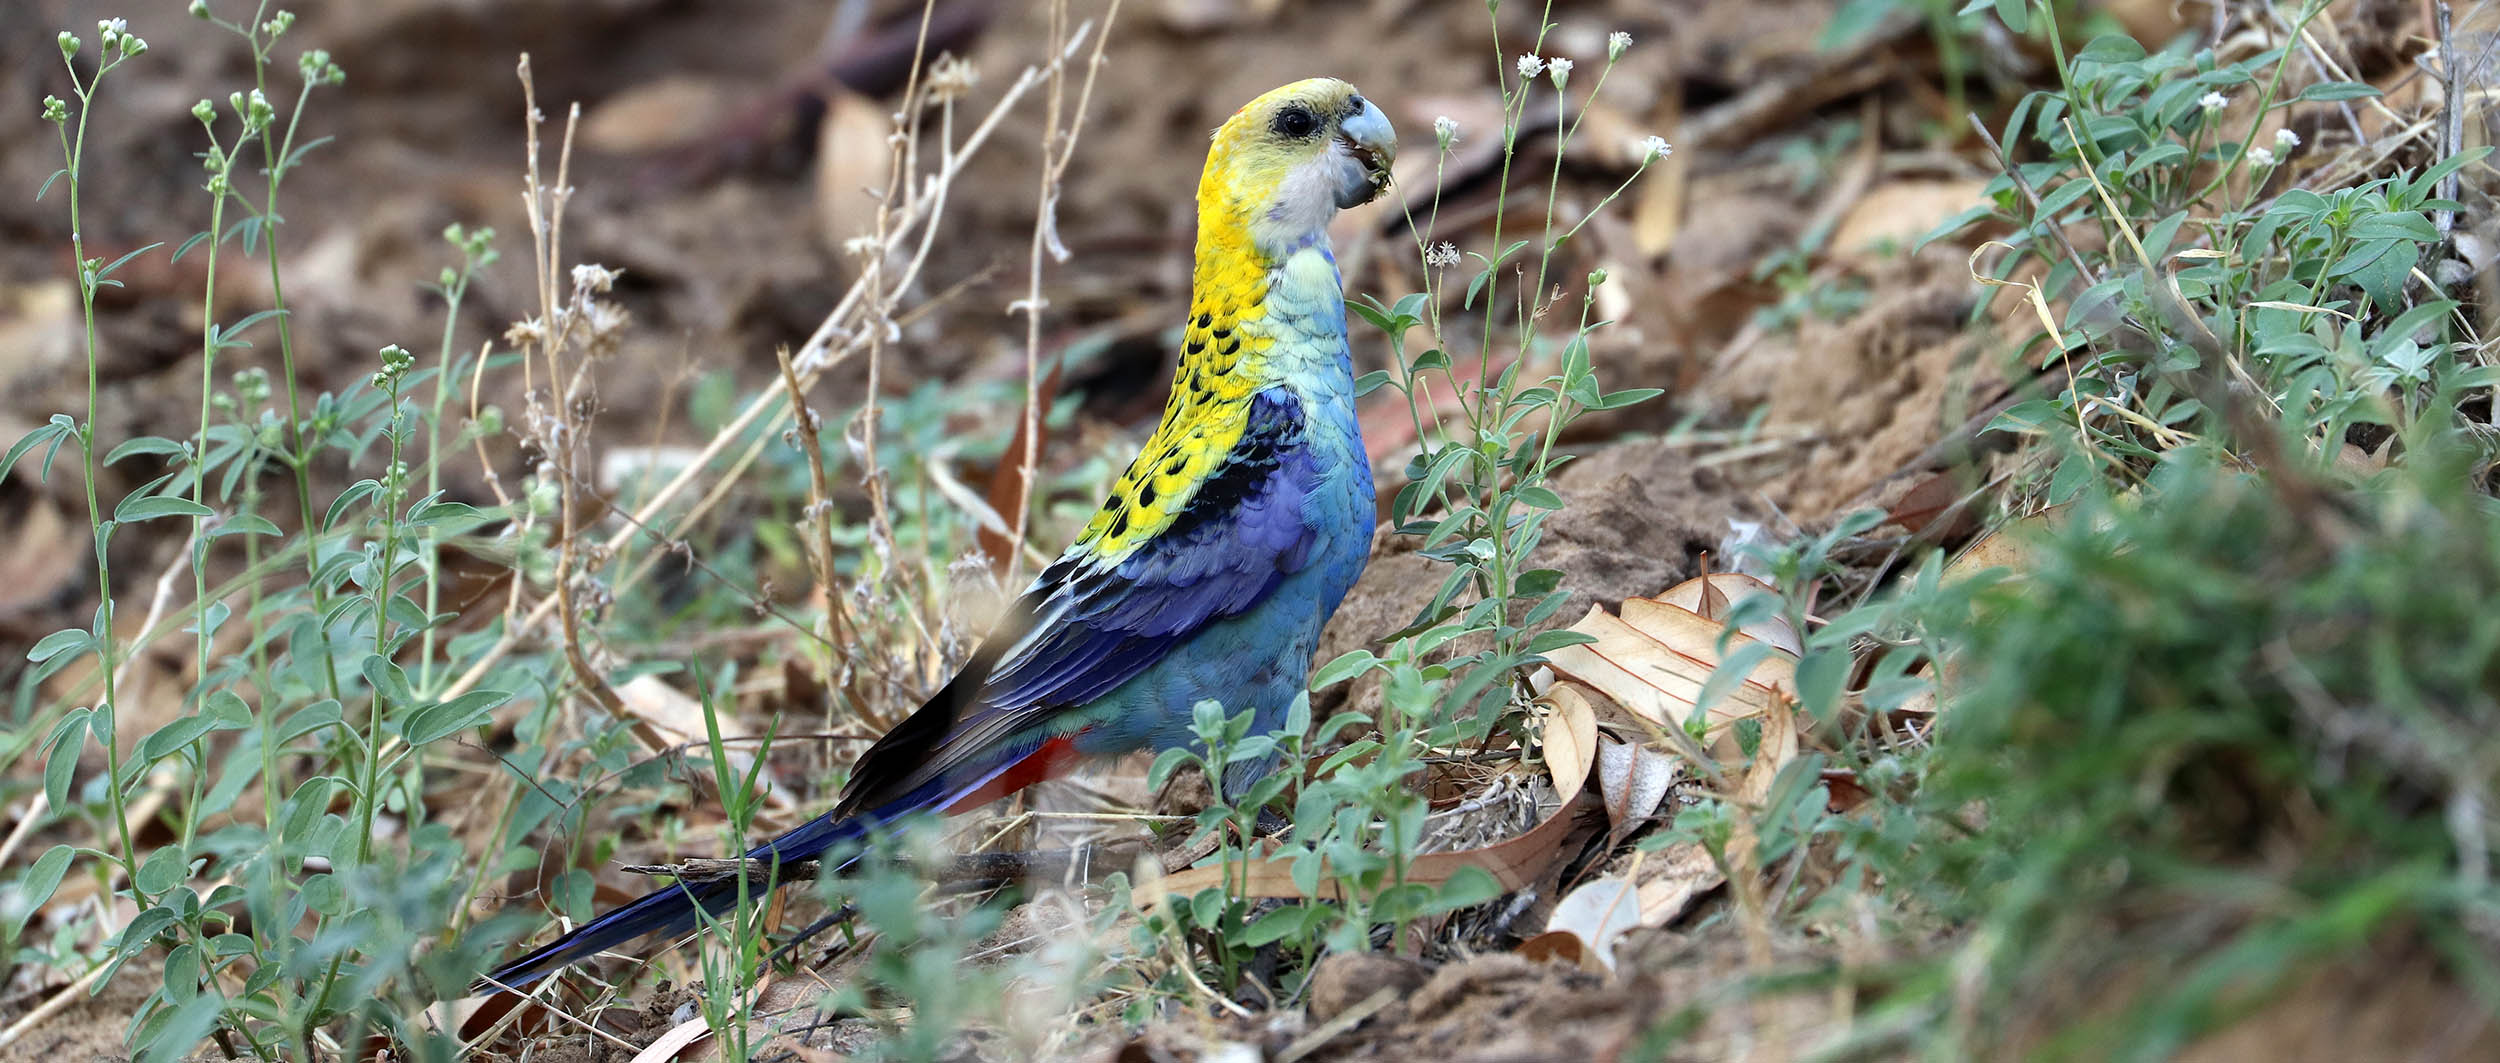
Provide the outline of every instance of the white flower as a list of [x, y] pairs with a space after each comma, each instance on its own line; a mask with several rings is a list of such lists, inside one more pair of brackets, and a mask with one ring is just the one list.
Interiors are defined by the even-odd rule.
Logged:
[[582, 263], [574, 266], [571, 271], [571, 281], [576, 292], [608, 292], [622, 272], [591, 263]]
[[2228, 102], [2227, 98], [2218, 92], [2209, 92], [2200, 97], [2198, 103], [2199, 107], [2209, 112], [2217, 112], [2226, 107]]
[[1434, 128], [1437, 142], [1442, 150], [1446, 150], [1458, 141], [1459, 126], [1456, 120], [1446, 115], [1435, 117]]
[[1453, 243], [1443, 242], [1434, 246], [1425, 252], [1424, 259], [1427, 266], [1435, 268], [1444, 268], [1455, 265], [1461, 260], [1461, 253]]
[[1517, 60], [1517, 68], [1519, 75], [1523, 80], [1535, 77], [1545, 69], [1545, 60], [1538, 56], [1531, 54], [1521, 54]]
[[2301, 137], [2295, 132], [2287, 128], [2280, 128], [2274, 135], [2274, 140], [2277, 147], [2286, 151], [2299, 146], [2302, 142]]
[[1608, 58], [1610, 62], [1620, 58], [1632, 44], [1632, 35], [1627, 31], [1618, 30], [1610, 33], [1607, 38]]
[[1631, 141], [1631, 152], [1640, 157], [1641, 165], [1648, 165], [1672, 153], [1673, 147], [1660, 136], [1652, 135]]
[[2271, 150], [2264, 147], [2256, 147], [2248, 150], [2247, 159], [2254, 166], [2262, 168], [2274, 166], [2278, 162], [2275, 153]]
[[1568, 79], [1574, 65], [1571, 59], [1558, 57], [1550, 60], [1548, 64], [1548, 71], [1553, 82], [1558, 89], [1566, 87]]

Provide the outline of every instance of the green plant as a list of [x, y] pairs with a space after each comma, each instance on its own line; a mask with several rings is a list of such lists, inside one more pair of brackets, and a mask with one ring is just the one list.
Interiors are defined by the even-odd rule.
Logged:
[[[2284, 154], [2301, 142], [2285, 122], [2295, 107], [2375, 96], [2369, 85], [2324, 81], [2283, 96], [2289, 51], [2279, 46], [2227, 63], [2183, 43], [2150, 55], [2130, 38], [2109, 34], [2058, 60], [2062, 89], [2034, 91], [2016, 104], [2004, 127], [2004, 143], [2038, 145], [2047, 157], [2011, 165], [1990, 186], [1991, 203], [1946, 222], [1939, 235], [1990, 215], [2016, 226], [1988, 273], [2065, 303], [2054, 324], [2032, 335], [2044, 363], [2063, 362], [2075, 372], [2072, 387], [2007, 409], [1994, 427], [2033, 434], [2078, 434], [2086, 446], [2065, 455], [2044, 488], [2051, 502], [2069, 498], [2095, 470], [2133, 467], [2190, 437], [2206, 408], [2209, 377], [2254, 390], [2265, 417], [2279, 419], [2319, 467], [2331, 461], [2356, 425], [2398, 428], [2428, 415], [2460, 424], [2455, 411], [2425, 404], [2444, 385], [2483, 387], [2500, 378], [2456, 353], [2451, 300], [2407, 294], [2418, 260], [2441, 239], [2430, 212], [2457, 208], [2435, 193], [2442, 180], [2484, 157], [2479, 148], [2428, 167], [2323, 190], [2289, 186], [2268, 197]], [[2082, 250], [2065, 233], [2076, 224], [2098, 228], [2108, 252]], [[2232, 95], [2254, 88], [2255, 106], [2243, 121], [2226, 121]], [[2324, 5], [2310, 3], [2285, 19], [2297, 29], [2315, 18]]]
[[[61, 418], [13, 446], [9, 461], [75, 439], [84, 461], [101, 601], [91, 628], [54, 633], [28, 653], [38, 679], [93, 655], [96, 705], [59, 713], [45, 744], [44, 803], [61, 813], [100, 820], [106, 845], [76, 850], [139, 910], [90, 957], [52, 956], [55, 964], [106, 978], [143, 956], [161, 967], [161, 982], [133, 1016], [129, 1040], [139, 1059], [175, 1059], [212, 1031], [229, 1052], [300, 1058], [375, 1025], [423, 1042], [398, 1023], [439, 987], [465, 979], [456, 951], [413, 960], [415, 946], [456, 919], [477, 880], [449, 873], [469, 861], [461, 843], [423, 813], [424, 748], [469, 727], [511, 696], [493, 688], [456, 692], [414, 684], [393, 659], [413, 639], [433, 640], [443, 618], [409, 594], [421, 582], [430, 603], [438, 576], [418, 537], [437, 545], [488, 520], [487, 512], [412, 491], [418, 423], [440, 444], [441, 390], [430, 416], [409, 397], [426, 376], [457, 371], [455, 358], [422, 371], [404, 349], [388, 346], [367, 385], [312, 397], [299, 390], [277, 241], [280, 187], [319, 142], [297, 142], [296, 129], [313, 89], [343, 82], [338, 65], [316, 48], [295, 64], [301, 83], [284, 111], [269, 96], [274, 47], [294, 21], [286, 11], [227, 23], [195, 4], [193, 12], [242, 36], [253, 58], [254, 87], [191, 109], [205, 129], [209, 227], [173, 251], [205, 250], [200, 422], [191, 438], [137, 437], [101, 455], [95, 437], [96, 291], [144, 247], [109, 265], [88, 259], [73, 236], [87, 311], [88, 418]], [[117, 531], [164, 517], [188, 518], [192, 602], [168, 609], [169, 572], [140, 630], [118, 622], [109, 548]], [[122, 740], [119, 676], [132, 650], [187, 630], [198, 680], [180, 713], [129, 747]], [[102, 77], [147, 47], [117, 19], [98, 27], [105, 61], [90, 75], [69, 64], [79, 108], [51, 99], [45, 111], [62, 129], [72, 231], [78, 233], [87, 128]], [[267, 262], [275, 305], [229, 323], [216, 320], [216, 285], [229, 247]], [[150, 789], [186, 795], [168, 806], [175, 840], [143, 854], [132, 845], [129, 807]], [[244, 356], [252, 332], [275, 331], [284, 413], [272, 408], [270, 370], [256, 365], [233, 374], [233, 391], [216, 389], [220, 359]], [[261, 510], [270, 472], [292, 481], [301, 537], [265, 556], [260, 538], [283, 533]], [[102, 466], [148, 460], [168, 466], [106, 511], [99, 493]], [[31, 907], [49, 897], [72, 863], [73, 847], [59, 845], [37, 860], [18, 889]], [[326, 452], [373, 471], [317, 508], [311, 466]], [[447, 271], [452, 297], [489, 253], [482, 241], [458, 241], [463, 265]], [[78, 754], [91, 739], [104, 749], [106, 774], [77, 787]], [[405, 845], [379, 849], [375, 821], [386, 812], [406, 827]], [[74, 61], [82, 42], [62, 33], [63, 59]], [[247, 788], [258, 793], [256, 816], [238, 807]], [[426, 478], [433, 483], [439, 451], [427, 449]], [[262, 174], [256, 200], [238, 179]], [[215, 653], [221, 639], [242, 652]]]
[[[1760, 803], [1706, 799], [1649, 844], [1698, 840], [1722, 856], [1741, 834], [1767, 870], [1780, 854], [1823, 866], [1822, 875], [1776, 877], [1760, 918], [1868, 933], [1912, 960], [1806, 979], [1871, 994], [1867, 1009], [1829, 1052], [1898, 1051], [1953, 1057], [2163, 1058], [2259, 1009], [2318, 970], [2417, 954], [2474, 1007], [2500, 1010], [2500, 973], [2490, 964], [2495, 836], [2477, 813], [2494, 780], [2493, 638], [2477, 609], [2494, 582], [2487, 369], [2449, 293], [2417, 263], [2440, 241], [2432, 212], [2459, 209], [2438, 188], [2485, 157], [2480, 148], [2396, 173], [2325, 166], [2294, 182], [2281, 167], [2303, 107], [2370, 96], [2367, 86], [2331, 81], [2287, 89], [2291, 52], [2271, 47], [2229, 62], [2181, 44], [2150, 54], [2128, 37], [2102, 37], [2069, 54], [2048, 5], [1996, 5], [2011, 29], [2045, 35], [2062, 85], [2022, 97], [2005, 123], [1992, 202], [1942, 225], [1939, 236], [1989, 216], [2011, 230], [1976, 274], [2023, 290], [2015, 312], [2049, 394], [2014, 403], [1988, 427], [2023, 438], [2002, 480], [1974, 494], [2006, 521], [2064, 507], [2004, 532], [2023, 545], [2019, 567], [1976, 573], [1868, 536], [1884, 517], [1858, 513], [1801, 542], [1756, 553], [1786, 595], [1733, 609], [1730, 629], [1774, 607], [1806, 634], [1796, 700], [1824, 728], [1828, 751], [1792, 762]], [[1833, 600], [1843, 557], [1879, 558], [1891, 586], [1863, 601]], [[1850, 778], [1864, 803], [1849, 815], [1828, 815], [1815, 775]], [[2349, 448], [2374, 451], [2385, 471], [2355, 474], [2337, 466]], [[2298, 32], [2322, 4], [2269, 15]], [[1662, 1044], [1694, 1022], [1689, 1014], [1654, 1031]]]

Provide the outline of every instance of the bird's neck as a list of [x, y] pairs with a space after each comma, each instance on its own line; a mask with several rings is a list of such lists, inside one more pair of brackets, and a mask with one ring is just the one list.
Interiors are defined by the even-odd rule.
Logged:
[[1193, 274], [1192, 300], [1184, 331], [1173, 398], [1177, 406], [1204, 401], [1241, 402], [1265, 386], [1314, 374], [1348, 373], [1342, 283], [1324, 229], [1278, 253], [1262, 246], [1240, 210], [1202, 211]]

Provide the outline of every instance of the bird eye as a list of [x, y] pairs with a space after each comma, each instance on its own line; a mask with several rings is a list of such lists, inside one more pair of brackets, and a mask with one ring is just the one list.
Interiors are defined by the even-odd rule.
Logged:
[[1285, 138], [1300, 140], [1310, 137], [1318, 130], [1319, 120], [1315, 114], [1305, 107], [1297, 105], [1288, 107], [1279, 112], [1273, 122], [1274, 131]]

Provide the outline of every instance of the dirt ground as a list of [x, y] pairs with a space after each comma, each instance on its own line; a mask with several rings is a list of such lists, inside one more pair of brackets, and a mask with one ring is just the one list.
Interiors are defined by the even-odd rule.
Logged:
[[[1661, 386], [1665, 399], [1582, 422], [1546, 549], [1575, 595], [1560, 620], [1721, 567], [1746, 528], [1810, 529], [1851, 506], [1887, 502], [1938, 462], [1934, 444], [2007, 391], [1973, 318], [1966, 245], [1899, 250], [1975, 198], [1988, 173], [1972, 156], [1929, 148], [1931, 124], [1950, 120], [1923, 29], [1896, 20], [1837, 50], [1818, 47], [1831, 0], [1558, 3], [1546, 54], [1575, 57], [1585, 78], [1601, 67], [1610, 30], [1634, 35], [1559, 175], [1561, 214], [1583, 214], [1632, 170], [1627, 140], [1656, 133], [1677, 151], [1583, 233], [1561, 275], [1575, 305], [1588, 270], [1606, 268], [1595, 367], [1608, 387]], [[680, 409], [695, 378], [726, 371], [748, 392], [773, 379], [773, 348], [803, 340], [859, 267], [842, 245], [865, 228], [875, 206], [859, 189], [882, 170], [884, 123], [920, 4], [708, 0], [376, 0], [308, 7], [279, 52], [326, 47], [349, 73], [345, 87], [315, 94], [305, 136], [334, 136], [287, 186], [283, 245], [302, 376], [322, 388], [358, 380], [386, 342], [431, 351], [442, 322], [425, 284], [453, 258], [437, 236], [447, 224], [493, 225], [506, 253], [463, 309], [458, 344], [471, 348], [536, 310], [521, 202], [524, 122], [515, 62], [525, 52], [549, 117], [583, 107], [564, 257], [624, 270], [617, 295], [633, 320], [596, 389], [604, 448], [701, 441]], [[1057, 213], [1069, 260], [1045, 268], [1045, 347], [1071, 352], [1065, 391], [1081, 397], [1075, 438], [1135, 438], [1149, 428], [1170, 374], [1162, 330], [1186, 297], [1191, 197], [1205, 133], [1256, 92], [1305, 75], [1345, 76], [1386, 109], [1404, 137], [1399, 189], [1420, 208], [1431, 193], [1434, 118], [1456, 117], [1462, 136], [1443, 176], [1440, 239], [1489, 242], [1498, 102], [1485, 5], [1427, 0], [1133, 0], [1121, 4]], [[0, 146], [0, 202], [0, 441], [84, 403], [63, 196], [29, 196], [60, 163], [34, 101], [65, 90], [51, 33], [122, 14], [154, 47], [111, 81], [89, 151], [110, 162], [83, 189], [91, 252], [109, 257], [154, 241], [177, 243], [207, 222], [189, 102], [243, 85], [250, 69], [237, 40], [187, 19], [173, 0], [140, 9], [60, 0], [21, 0], [0, 10]], [[967, 174], [925, 274], [942, 307], [906, 327], [881, 386], [1021, 380], [1025, 267], [1034, 227], [1039, 106], [1029, 101]], [[201, 257], [135, 259], [103, 302], [102, 439], [187, 424], [197, 411]], [[84, 519], [76, 476], [21, 472], [0, 485], [0, 661], [93, 608]], [[1342, 1050], [1348, 1058], [1398, 1058], [1400, 1030], [1479, 1049], [1472, 1058], [1556, 1058], [1553, 1045], [1511, 1045], [1441, 1023], [1470, 1000], [1517, 998], [1550, 977], [1504, 956], [1415, 975], [1419, 994]], [[975, 115], [1041, 53], [1048, 33], [1041, 3], [938, 2], [931, 32], [979, 73], [963, 104]], [[1375, 562], [1331, 630], [1322, 658], [1408, 623], [1430, 589], [1408, 544], [1383, 535]], [[1350, 289], [1395, 297], [1421, 283], [1413, 235], [1396, 208], [1364, 213], [1339, 242]], [[1590, 1045], [1615, 1045], [1657, 997], [1616, 984], [1539, 1019], [1587, 1026]], [[1803, 290], [1850, 294], [1854, 311], [1776, 316], [1791, 291], [1760, 267], [1818, 231], [1832, 237], [1803, 259]], [[1411, 449], [1386, 391], [1364, 415], [1384, 483], [1393, 483]], [[266, 274], [231, 271], [217, 293], [224, 321], [268, 303]], [[180, 543], [126, 533], [114, 565], [158, 572]], [[50, 1059], [118, 1044], [120, 1022], [85, 1008], [106, 1041], [25, 1041]], [[1535, 5], [1513, 1], [1501, 10], [1502, 53], [1525, 51]], [[820, 383], [820, 401], [847, 408], [867, 383], [851, 370]], [[1523, 142], [1532, 173], [1552, 164], [1550, 115]], [[1388, 364], [1377, 336], [1356, 340], [1358, 371]], [[241, 358], [276, 368], [270, 327]], [[1004, 438], [1007, 413], [954, 428]], [[488, 453], [509, 478], [522, 460], [507, 440]], [[1071, 445], [1045, 457], [1065, 467], [1087, 456]], [[1101, 19], [1103, 3], [1078, 0], [1075, 17]]]

